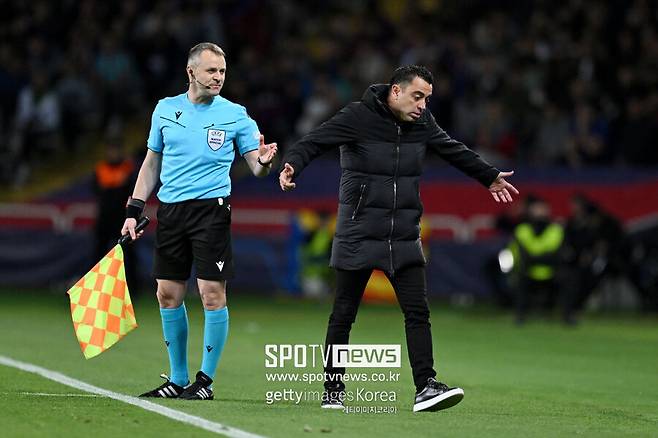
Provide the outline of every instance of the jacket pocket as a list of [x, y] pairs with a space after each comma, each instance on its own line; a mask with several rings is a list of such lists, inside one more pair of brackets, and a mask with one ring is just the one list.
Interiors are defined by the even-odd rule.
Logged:
[[358, 201], [351, 217], [351, 220], [355, 220], [360, 210], [363, 203], [364, 193], [365, 193], [366, 185], [364, 182], [360, 187], [360, 192], [359, 196]]

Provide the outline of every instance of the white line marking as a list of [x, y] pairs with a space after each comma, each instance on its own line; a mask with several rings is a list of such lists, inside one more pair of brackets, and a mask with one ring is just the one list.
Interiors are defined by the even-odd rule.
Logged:
[[[67, 393], [53, 393], [31, 392], [19, 392], [18, 395], [35, 396], [60, 397], [92, 397], [97, 398], [102, 396], [95, 394], [89, 394]], [[1, 394], [8, 395], [12, 395], [16, 393], [4, 392]]]
[[262, 436], [251, 433], [179, 411], [151, 402], [134, 397], [125, 395], [91, 385], [82, 381], [72, 378], [60, 373], [28, 363], [18, 361], [2, 355], [0, 355], [0, 364], [36, 374], [59, 383], [69, 386], [76, 389], [121, 401], [170, 418], [177, 421], [189, 424], [208, 431], [224, 435], [230, 438], [265, 438]]

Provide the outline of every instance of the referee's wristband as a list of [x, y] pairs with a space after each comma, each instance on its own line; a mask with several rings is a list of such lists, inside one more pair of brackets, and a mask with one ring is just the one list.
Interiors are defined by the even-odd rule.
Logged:
[[145, 201], [131, 197], [129, 197], [126, 206], [126, 218], [133, 218], [137, 220], [140, 218], [144, 210], [145, 205]]
[[265, 163], [261, 161], [260, 156], [258, 156], [257, 161], [258, 164], [264, 167], [270, 167], [272, 163], [272, 161]]

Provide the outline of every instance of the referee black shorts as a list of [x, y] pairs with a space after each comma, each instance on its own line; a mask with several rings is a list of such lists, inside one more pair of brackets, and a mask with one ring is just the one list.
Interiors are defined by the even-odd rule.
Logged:
[[197, 200], [192, 200], [175, 203], [160, 203], [157, 214], [157, 223], [154, 266], [153, 275], [157, 279], [179, 280], [183, 281], [189, 279], [192, 263], [194, 263], [198, 279], [218, 281], [233, 278], [234, 274], [230, 227], [231, 221], [230, 197]]

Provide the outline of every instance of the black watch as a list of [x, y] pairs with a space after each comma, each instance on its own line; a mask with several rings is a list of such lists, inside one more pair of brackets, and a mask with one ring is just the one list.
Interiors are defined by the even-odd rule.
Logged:
[[260, 156], [258, 156], [257, 160], [258, 164], [264, 167], [269, 167], [272, 163], [272, 161], [265, 163], [264, 163], [260, 160]]

